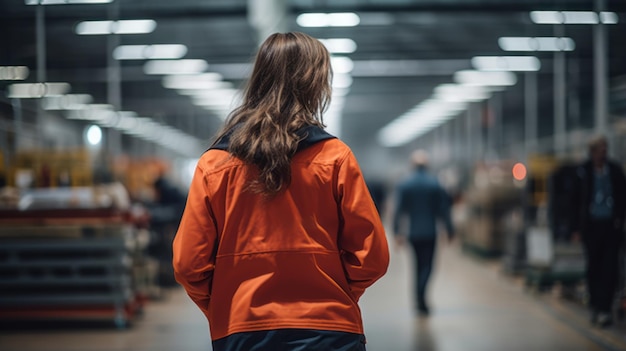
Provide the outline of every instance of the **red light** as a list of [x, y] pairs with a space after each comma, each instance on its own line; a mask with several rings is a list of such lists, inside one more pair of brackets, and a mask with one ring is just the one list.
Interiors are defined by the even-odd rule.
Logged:
[[518, 163], [514, 165], [512, 170], [513, 176], [515, 180], [521, 181], [525, 179], [527, 175], [527, 170], [524, 164], [520, 163]]

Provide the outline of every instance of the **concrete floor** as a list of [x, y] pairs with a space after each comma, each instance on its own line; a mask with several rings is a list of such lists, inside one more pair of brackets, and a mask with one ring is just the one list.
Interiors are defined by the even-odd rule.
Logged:
[[[481, 262], [466, 256], [453, 246], [441, 245], [434, 276], [430, 290], [432, 314], [429, 318], [416, 317], [411, 306], [410, 289], [412, 285], [411, 259], [409, 250], [392, 248], [392, 261], [388, 274], [365, 294], [362, 303], [369, 351], [401, 351], [410, 350], [431, 351], [462, 351], [569, 350], [626, 350], [626, 326], [619, 325], [610, 330], [593, 329], [588, 326], [584, 310], [546, 294], [537, 296], [524, 292], [517, 282], [499, 273], [498, 264]], [[210, 350], [210, 340], [205, 319], [180, 289], [172, 289], [164, 301], [149, 302], [143, 316], [128, 330], [78, 325], [49, 328], [13, 328], [0, 330], [0, 351], [15, 351], [206, 351]]]

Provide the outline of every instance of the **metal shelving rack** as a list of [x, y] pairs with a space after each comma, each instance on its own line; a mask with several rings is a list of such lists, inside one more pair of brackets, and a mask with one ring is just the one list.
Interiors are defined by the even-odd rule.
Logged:
[[64, 212], [56, 210], [0, 214], [0, 319], [6, 320], [57, 319], [109, 319], [121, 328], [128, 326], [141, 306], [137, 283], [134, 278], [134, 261], [138, 251], [135, 228], [118, 213], [107, 210], [76, 210]]

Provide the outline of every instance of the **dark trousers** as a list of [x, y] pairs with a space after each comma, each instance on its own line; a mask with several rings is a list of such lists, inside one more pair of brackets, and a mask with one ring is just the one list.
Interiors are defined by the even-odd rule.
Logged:
[[410, 242], [415, 254], [416, 275], [415, 284], [416, 302], [418, 307], [426, 307], [426, 291], [429, 279], [432, 271], [435, 248], [435, 239], [418, 240], [411, 238]]
[[592, 309], [601, 312], [610, 312], [618, 282], [619, 266], [619, 252], [621, 243], [620, 236], [609, 221], [605, 222], [590, 222], [588, 233], [585, 233], [584, 240], [585, 250], [587, 262], [587, 275], [586, 275], [588, 291], [590, 296], [589, 304]]
[[213, 341], [213, 351], [329, 351], [365, 351], [366, 340], [364, 335], [350, 333], [344, 332], [300, 329], [280, 329], [276, 330], [260, 331], [238, 333]]

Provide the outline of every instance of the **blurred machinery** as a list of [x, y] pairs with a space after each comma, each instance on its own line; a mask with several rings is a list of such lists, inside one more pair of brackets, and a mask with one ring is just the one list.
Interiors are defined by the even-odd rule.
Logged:
[[527, 254], [525, 259], [526, 285], [540, 291], [557, 283], [567, 289], [573, 288], [584, 279], [585, 265], [584, 254], [580, 243], [571, 241], [572, 229], [571, 220], [576, 211], [573, 207], [572, 196], [576, 181], [576, 173], [577, 163], [566, 160], [559, 161], [553, 158], [545, 157], [531, 159], [530, 166], [534, 186], [529, 189], [530, 206], [535, 214], [528, 217], [525, 231]]
[[459, 228], [464, 249], [468, 250], [485, 257], [497, 257], [502, 254], [506, 243], [507, 232], [518, 232], [522, 224], [519, 220], [510, 220], [520, 217], [519, 212], [521, 207], [522, 191], [508, 170], [510, 167], [507, 163], [487, 165], [482, 165], [476, 168], [472, 181], [466, 195], [465, 205], [467, 213], [464, 224]]
[[525, 165], [520, 163], [503, 162], [477, 166], [465, 200], [466, 213], [461, 232], [463, 248], [484, 257], [501, 257], [504, 271], [513, 274], [525, 274], [527, 286], [542, 289], [557, 283], [575, 285], [583, 279], [585, 264], [581, 245], [570, 242], [571, 229], [570, 224], [571, 213], [571, 188], [574, 183], [573, 172], [575, 168], [572, 164], [560, 163], [552, 157], [544, 156], [531, 156]]

